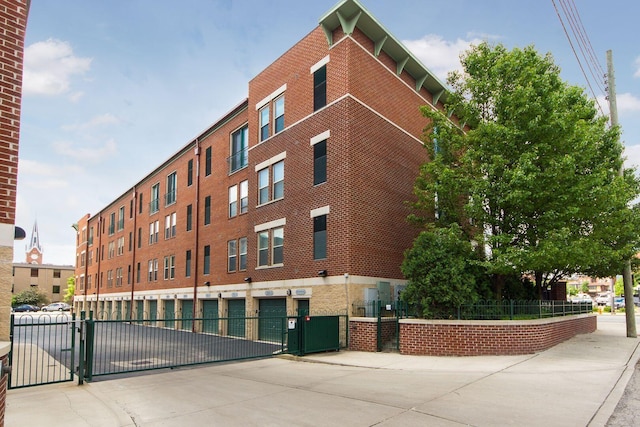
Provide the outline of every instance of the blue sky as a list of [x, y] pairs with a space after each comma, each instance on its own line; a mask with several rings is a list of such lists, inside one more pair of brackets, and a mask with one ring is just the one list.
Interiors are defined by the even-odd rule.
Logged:
[[[247, 96], [247, 82], [317, 26], [319, 18], [334, 6], [336, 0], [253, 0], [33, 0], [27, 24], [16, 223], [30, 233], [33, 222], [38, 222], [45, 263], [70, 265], [75, 263], [75, 232], [70, 226], [87, 213], [94, 215]], [[447, 72], [459, 67], [458, 56], [472, 43], [485, 40], [512, 48], [533, 45], [542, 53], [550, 52], [562, 70], [562, 77], [571, 84], [588, 87], [558, 18], [552, 0], [460, 0], [438, 1], [412, 0], [361, 0], [362, 4], [444, 82]], [[606, 50], [613, 50], [619, 114], [629, 166], [640, 164], [640, 41], [636, 31], [640, 2], [579, 0], [575, 4], [600, 66], [606, 70]], [[14, 260], [24, 262], [25, 240], [14, 245]], [[594, 87], [598, 100], [606, 107], [602, 91]]]

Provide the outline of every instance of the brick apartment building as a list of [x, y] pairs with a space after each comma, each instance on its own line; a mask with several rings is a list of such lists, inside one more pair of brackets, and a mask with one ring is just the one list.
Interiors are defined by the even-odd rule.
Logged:
[[424, 105], [439, 109], [446, 94], [443, 84], [356, 0], [343, 0], [321, 18], [317, 27], [248, 83], [248, 97], [98, 213], [85, 216], [78, 221], [75, 310], [94, 310], [98, 317], [112, 315], [152, 318], [209, 315], [230, 316], [243, 313], [312, 311], [317, 312], [345, 313], [372, 288], [392, 295], [405, 283], [399, 266], [417, 231], [406, 223], [414, 181], [426, 156], [420, 137], [427, 122], [418, 109]]

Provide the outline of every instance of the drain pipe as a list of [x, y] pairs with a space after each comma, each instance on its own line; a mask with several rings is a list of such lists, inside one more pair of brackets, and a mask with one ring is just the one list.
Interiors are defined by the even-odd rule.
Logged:
[[[199, 208], [200, 186], [200, 143], [199, 138], [196, 138], [194, 150], [195, 158], [195, 184], [196, 186], [194, 207], [195, 215], [194, 226], [193, 226], [195, 235], [194, 244], [194, 254], [192, 259], [193, 265], [193, 302], [192, 317], [195, 318], [197, 311], [197, 293], [199, 273]], [[192, 332], [196, 332], [196, 322], [192, 320]]]

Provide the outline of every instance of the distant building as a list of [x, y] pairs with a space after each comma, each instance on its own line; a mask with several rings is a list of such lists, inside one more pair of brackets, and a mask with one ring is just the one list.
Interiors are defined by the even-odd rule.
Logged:
[[109, 315], [164, 317], [200, 315], [233, 316], [248, 313], [344, 313], [353, 311], [359, 300], [394, 298], [406, 283], [400, 269], [404, 251], [410, 247], [419, 230], [407, 223], [414, 182], [428, 155], [420, 138], [428, 122], [420, 108], [442, 109], [448, 93], [442, 83], [356, 0], [343, 0], [319, 20], [319, 25], [248, 83], [248, 97], [152, 171], [95, 214], [88, 214], [78, 220], [75, 307], [79, 310], [93, 310], [98, 316]]
[[68, 278], [74, 276], [74, 267], [70, 265], [59, 265], [43, 264], [43, 250], [40, 239], [37, 222], [34, 222], [29, 242], [26, 248], [26, 258], [25, 263], [13, 263], [13, 270], [12, 294], [17, 294], [30, 289], [36, 289], [48, 297], [49, 302], [55, 302], [62, 301], [67, 285]]

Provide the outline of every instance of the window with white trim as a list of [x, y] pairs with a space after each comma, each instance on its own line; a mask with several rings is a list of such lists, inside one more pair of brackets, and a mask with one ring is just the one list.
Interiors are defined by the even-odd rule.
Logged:
[[269, 130], [270, 113], [270, 109], [268, 105], [259, 110], [259, 130], [260, 128], [259, 141], [261, 142], [269, 138], [270, 128]]
[[285, 98], [283, 94], [274, 100], [274, 134], [281, 132], [284, 128], [285, 102]]
[[246, 180], [241, 182], [240, 183], [240, 214], [248, 212], [248, 181]]
[[238, 205], [237, 201], [238, 197], [238, 186], [236, 185], [232, 185], [234, 186], [229, 187], [229, 201], [228, 206], [229, 204], [228, 214], [230, 218], [235, 217], [238, 213]]
[[171, 280], [175, 278], [175, 255], [171, 255], [169, 256], [165, 256], [164, 259], [164, 280]]
[[272, 229], [260, 231], [258, 234], [258, 267], [273, 266], [282, 265], [284, 261], [283, 255], [284, 243], [284, 227], [278, 227]]
[[271, 201], [282, 199], [284, 196], [284, 160], [281, 160], [267, 167], [258, 171], [258, 205], [261, 205]]

